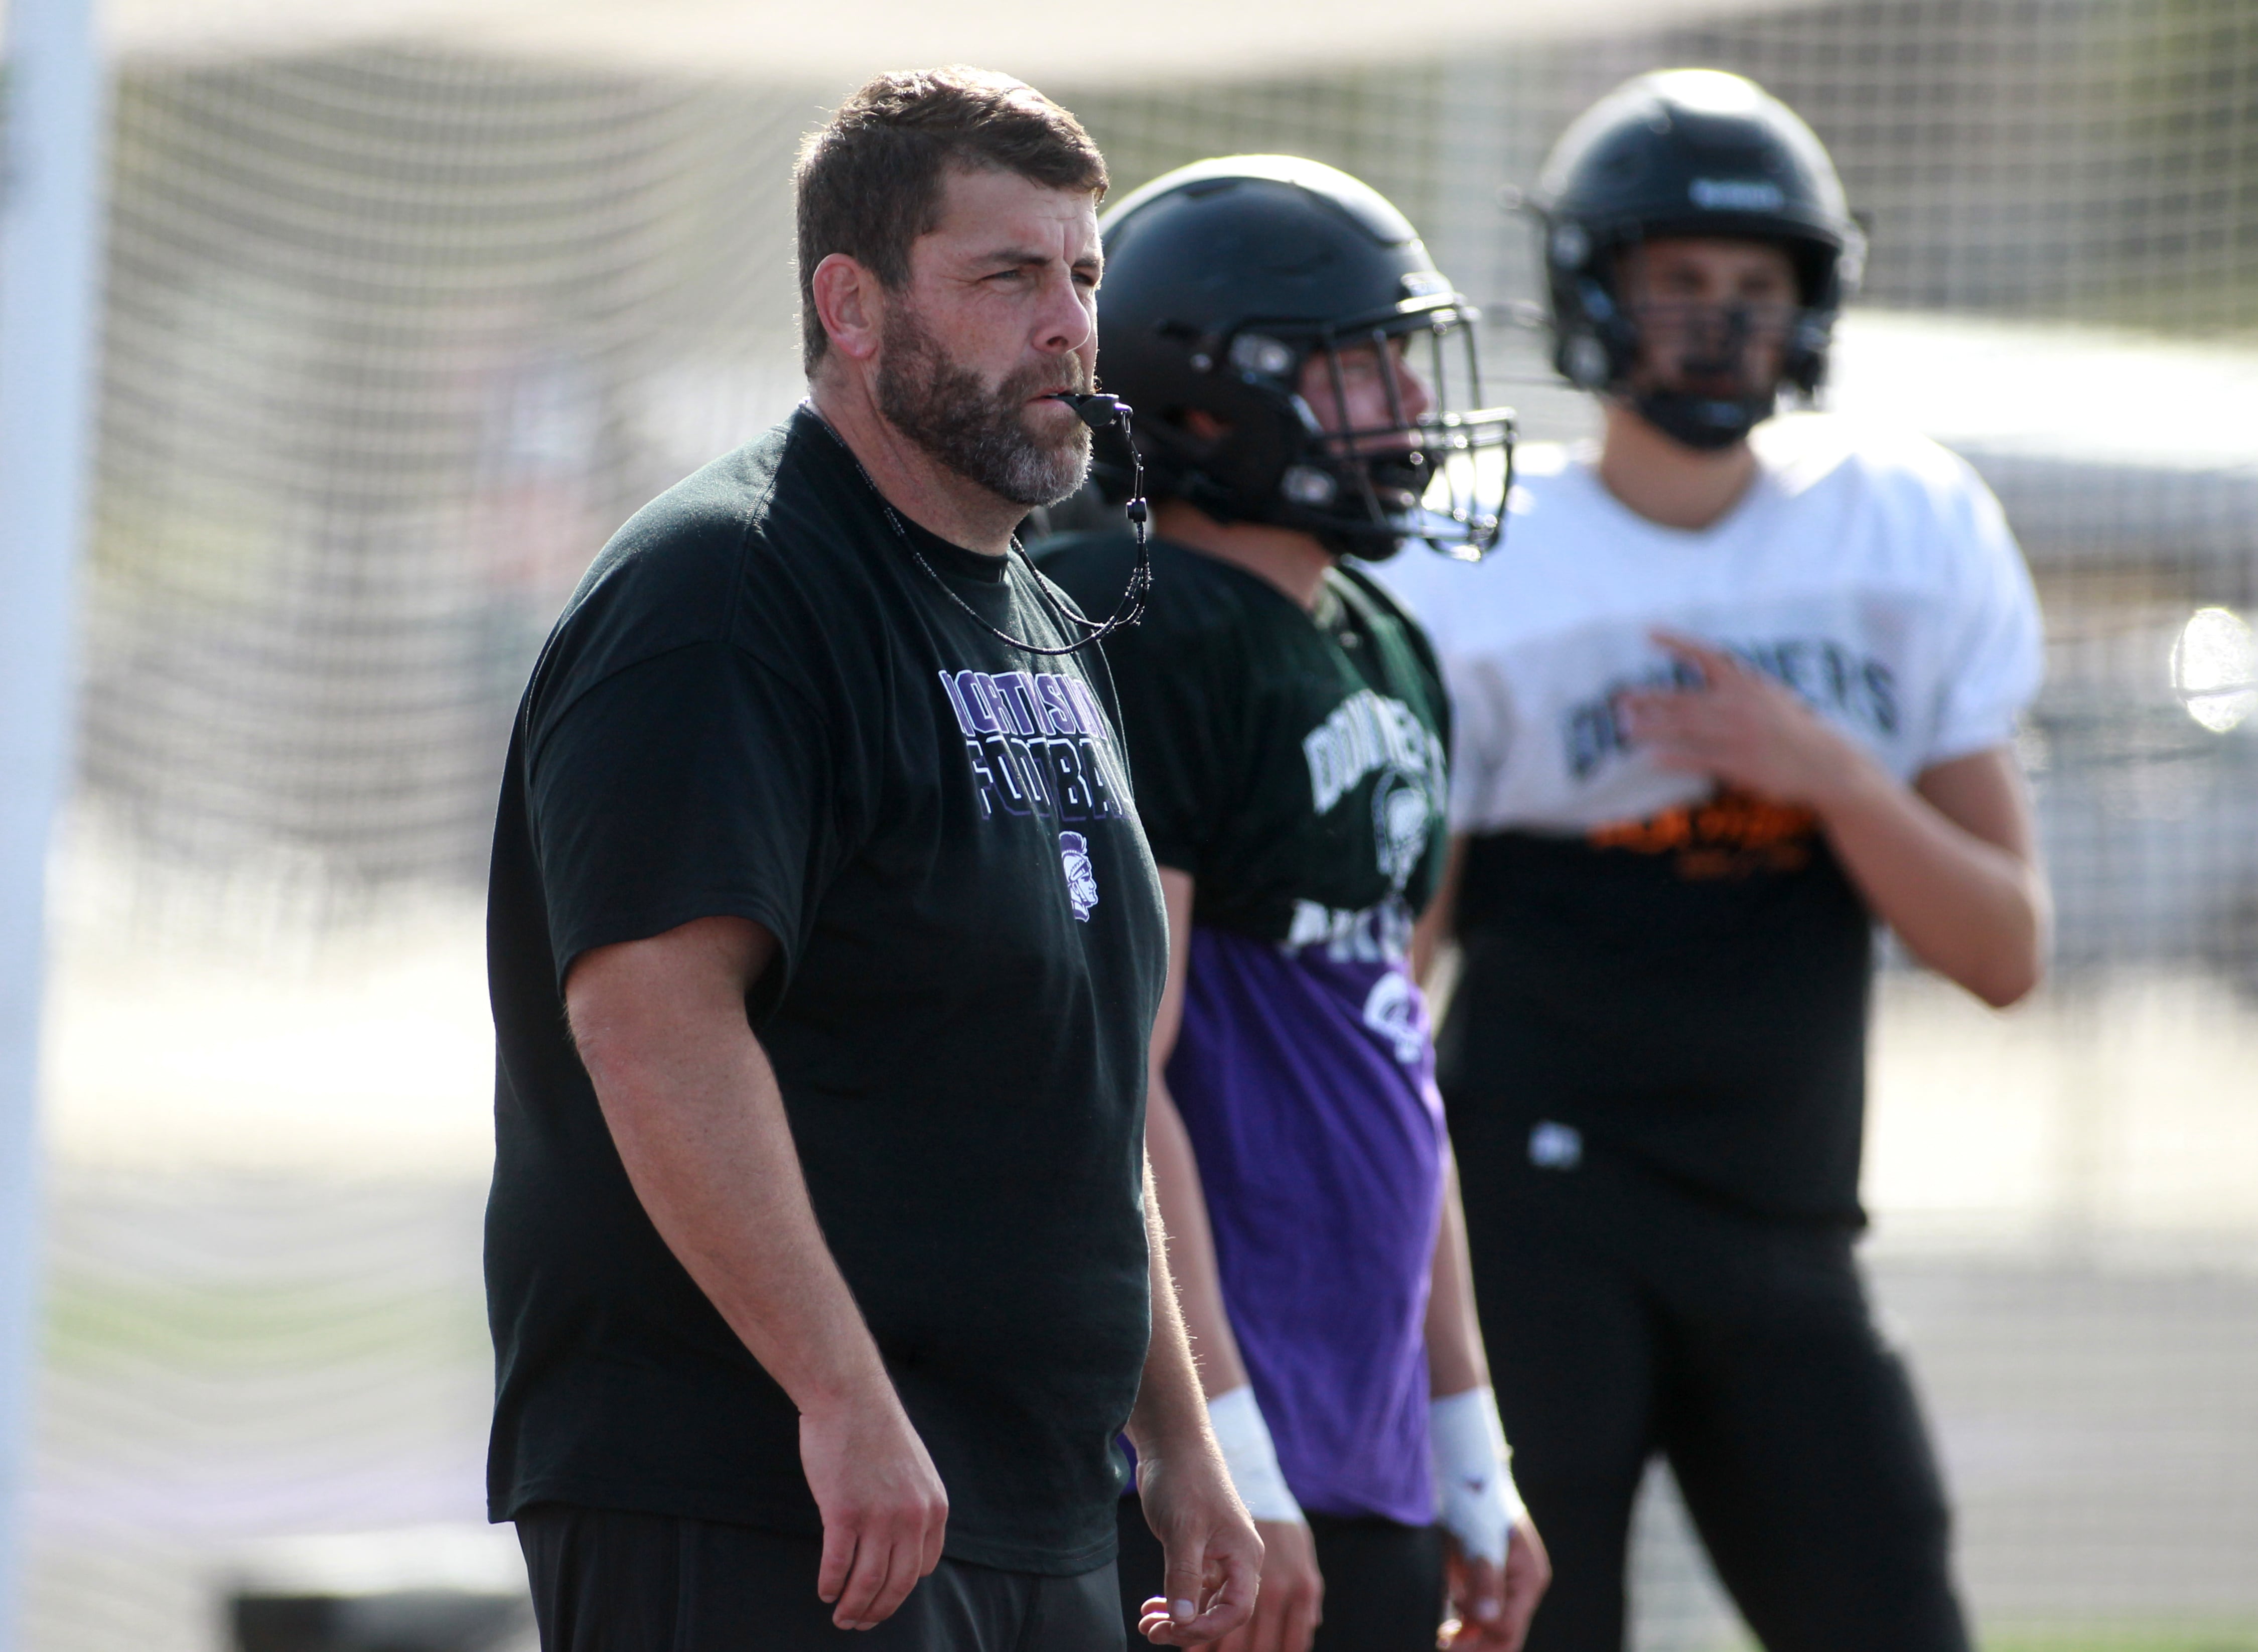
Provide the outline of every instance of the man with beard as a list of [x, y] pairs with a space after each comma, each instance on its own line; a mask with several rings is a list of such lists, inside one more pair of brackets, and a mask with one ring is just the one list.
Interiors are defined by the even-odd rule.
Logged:
[[877, 1648], [1080, 1652], [1123, 1643], [1112, 1562], [1120, 1430], [1138, 1449], [1168, 1581], [1140, 1626], [1159, 1644], [1202, 1645], [1233, 1631], [1252, 1608], [1260, 1548], [1210, 1434], [1144, 1187], [1144, 1050], [1166, 966], [1164, 916], [1088, 625], [1014, 551], [1015, 523], [1083, 479], [1088, 431], [1055, 394], [1090, 386], [1104, 166], [1074, 117], [1017, 81], [956, 69], [875, 80], [808, 142], [797, 176], [808, 402], [784, 425], [706, 467], [638, 513], [597, 559], [549, 640], [519, 712], [498, 817], [488, 932], [500, 1072], [486, 1274], [500, 1374], [488, 1477], [492, 1518], [517, 1522], [548, 1652], [822, 1648], [863, 1629]]
[[2049, 908], [2012, 737], [2041, 674], [2040, 625], [2029, 580], [1997, 504], [1967, 465], [1919, 437], [1811, 412], [1772, 418], [1779, 392], [1816, 390], [1837, 310], [1855, 285], [1862, 240], [1825, 149], [1795, 114], [1740, 77], [1695, 69], [1640, 76], [1602, 100], [1560, 139], [1537, 191], [1559, 368], [1603, 400], [1597, 449], [1525, 452], [1502, 553], [1475, 567], [1409, 564], [1388, 574], [1430, 624], [1455, 701], [1452, 814], [1462, 846], [1455, 908], [1464, 965], [1438, 1046], [1484, 1331], [1504, 1359], [1496, 1385], [1528, 1501], [1551, 1546], [1558, 1577], [1530, 1631], [1530, 1652], [1620, 1652], [1627, 1532], [1650, 1458], [1665, 1456], [1722, 1581], [1770, 1652], [1964, 1652], [1970, 1641], [1951, 1585], [1946, 1499], [1904, 1365], [1876, 1328], [1855, 1261], [1869, 984], [1877, 920], [1920, 959], [1993, 1006], [2027, 993], [2041, 972]]

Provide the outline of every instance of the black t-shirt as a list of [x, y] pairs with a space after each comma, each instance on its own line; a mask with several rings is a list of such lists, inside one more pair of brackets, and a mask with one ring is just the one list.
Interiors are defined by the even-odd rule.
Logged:
[[[1449, 714], [1438, 666], [1423, 633], [1365, 573], [1346, 566], [1329, 571], [1313, 615], [1258, 575], [1189, 548], [1158, 540], [1152, 546], [1155, 580], [1146, 621], [1105, 644], [1118, 681], [1143, 822], [1155, 860], [1195, 878], [1195, 922], [1263, 941], [1307, 943], [1334, 929], [1402, 928], [1432, 899], [1443, 860]], [[1101, 612], [1118, 597], [1134, 556], [1129, 536], [1119, 531], [1065, 535], [1034, 548], [1039, 565], [1081, 603]]]
[[721, 914], [761, 922], [780, 950], [747, 1010], [778, 1074], [815, 1214], [950, 1495], [949, 1556], [1018, 1570], [1070, 1575], [1111, 1556], [1119, 1467], [1110, 1444], [1133, 1403], [1149, 1335], [1140, 1146], [1147, 1041], [1165, 968], [1165, 922], [1095, 651], [1046, 659], [1001, 643], [947, 593], [1012, 634], [1054, 647], [1075, 637], [1027, 566], [956, 549], [889, 514], [841, 444], [805, 409], [784, 426], [699, 472], [636, 515], [593, 566], [545, 648], [520, 711], [501, 800], [489, 907], [490, 981], [498, 1034], [497, 1163], [487, 1225], [487, 1293], [500, 1370], [488, 1483], [493, 1519], [548, 1499], [814, 1532], [820, 1523], [799, 1462], [796, 1411], [666, 1249], [631, 1189], [566, 1028], [561, 983], [579, 953]]

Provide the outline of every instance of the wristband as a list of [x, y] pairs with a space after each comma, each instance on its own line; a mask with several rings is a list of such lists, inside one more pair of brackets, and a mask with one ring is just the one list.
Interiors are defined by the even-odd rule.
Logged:
[[1244, 1385], [1208, 1399], [1209, 1419], [1234, 1486], [1251, 1517], [1257, 1520], [1303, 1524], [1303, 1513], [1287, 1485], [1276, 1456], [1274, 1443], [1251, 1386]]
[[1464, 1556], [1502, 1566], [1513, 1527], [1525, 1516], [1525, 1508], [1510, 1474], [1510, 1449], [1504, 1438], [1493, 1390], [1486, 1386], [1432, 1400], [1430, 1408], [1431, 1449], [1436, 1483], [1438, 1520], [1457, 1541]]

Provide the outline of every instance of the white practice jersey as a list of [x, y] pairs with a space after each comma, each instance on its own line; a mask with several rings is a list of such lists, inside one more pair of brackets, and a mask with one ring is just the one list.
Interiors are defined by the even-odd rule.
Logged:
[[1455, 701], [1452, 822], [1457, 830], [1573, 834], [1698, 801], [1711, 788], [1704, 779], [1662, 771], [1627, 742], [1614, 702], [1624, 690], [1684, 680], [1685, 669], [1651, 639], [1664, 627], [1720, 646], [1786, 683], [1900, 777], [2007, 742], [2041, 679], [2041, 632], [2030, 578], [1994, 497], [1964, 462], [1928, 440], [1822, 414], [1793, 414], [1766, 423], [1753, 438], [1761, 469], [1748, 492], [1722, 521], [1694, 532], [1659, 526], [1630, 511], [1601, 485], [1589, 452], [1542, 445], [1523, 448], [1502, 545], [1479, 566], [1408, 552], [1381, 570], [1430, 630]]
[[1653, 637], [1670, 630], [1718, 646], [1786, 684], [1900, 778], [2006, 743], [2041, 678], [2041, 631], [2030, 579], [1995, 501], [1968, 466], [1930, 442], [1821, 415], [1795, 415], [1758, 430], [1758, 475], [1727, 517], [1702, 531], [1678, 531], [1642, 519], [1605, 491], [1587, 453], [1540, 447], [1525, 453], [1503, 544], [1479, 566], [1407, 552], [1383, 572], [1430, 629], [1454, 703], [1452, 824], [1469, 836], [1456, 913], [1464, 965], [1439, 1044], [1441, 1087], [1456, 1117], [1506, 1119], [1539, 1166], [1617, 1154], [1750, 1209], [1806, 1219], [1856, 1221], [1872, 918], [1809, 811], [1663, 770], [1628, 738], [1615, 706], [1625, 690], [1695, 680]]

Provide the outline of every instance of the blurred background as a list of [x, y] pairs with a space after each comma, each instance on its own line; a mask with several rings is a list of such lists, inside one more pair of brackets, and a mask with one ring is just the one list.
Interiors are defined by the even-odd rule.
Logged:
[[[1913, 422], [1970, 458], [2000, 494], [2034, 568], [2050, 630], [2050, 682], [2022, 735], [2062, 911], [2054, 978], [2035, 1002], [2000, 1016], [1899, 965], [1882, 985], [1866, 1182], [1875, 1288], [1922, 1382], [1959, 1510], [1961, 1572], [1989, 1652], [2251, 1652], [2258, 1648], [2258, 0], [1494, 0], [1384, 8], [1333, 0], [826, 9], [687, 0], [122, 0], [111, 10], [107, 267], [97, 457], [82, 604], [78, 774], [54, 866], [44, 1101], [50, 1164], [45, 1330], [23, 1644], [39, 1652], [255, 1652], [524, 1644], [514, 1542], [480, 1524], [488, 1360], [478, 1278], [493, 1059], [481, 976], [480, 884], [500, 758], [520, 686], [557, 607], [607, 534], [650, 494], [781, 416], [798, 397], [788, 169], [799, 137], [870, 69], [966, 58], [1024, 75], [1082, 116], [1110, 158], [1118, 190], [1214, 152], [1293, 151], [1348, 167], [1395, 198], [1488, 317], [1488, 371], [1533, 438], [1578, 437], [1589, 408], [1548, 381], [1530, 316], [1534, 267], [1515, 197], [1568, 117], [1628, 75], [1669, 64], [1740, 70], [1797, 106], [1828, 144], [1873, 234], [1866, 294], [1843, 325], [1831, 405]], [[1638, 1652], [1715, 1652], [1745, 1644], [1658, 1474], [1637, 1532]]]

